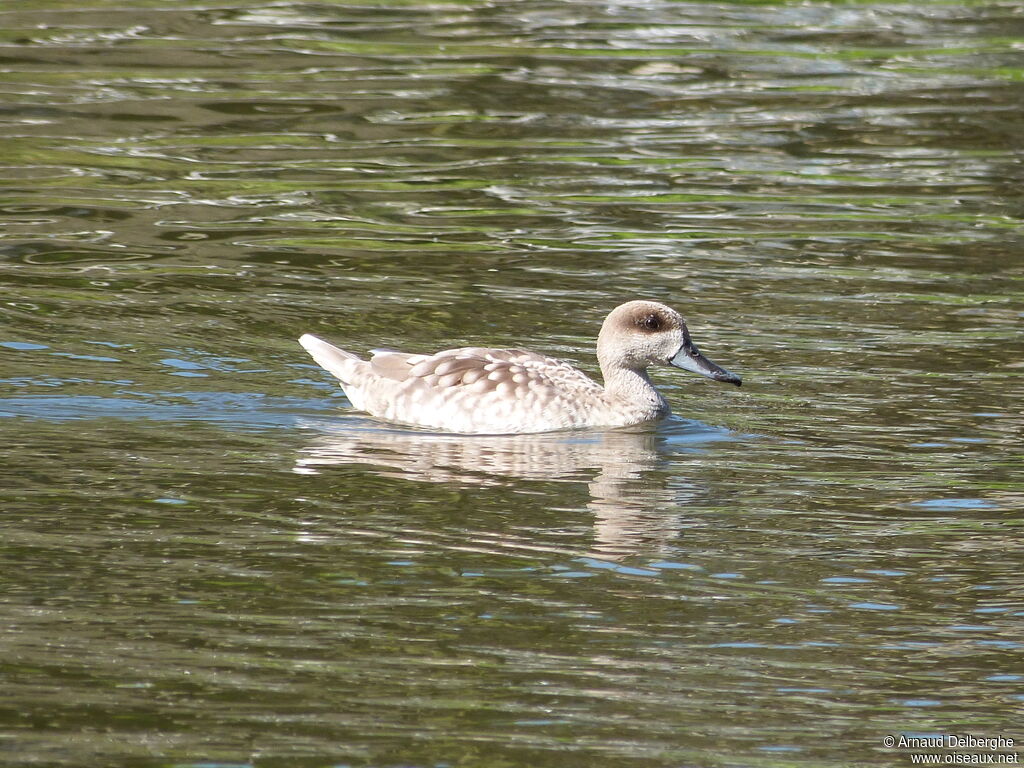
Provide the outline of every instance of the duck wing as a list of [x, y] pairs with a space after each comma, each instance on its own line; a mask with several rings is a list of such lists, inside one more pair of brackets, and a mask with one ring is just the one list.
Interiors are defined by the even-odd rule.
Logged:
[[531, 391], [541, 393], [548, 390], [553, 394], [566, 388], [601, 389], [598, 385], [581, 372], [565, 362], [522, 349], [496, 349], [476, 347], [467, 347], [442, 351], [431, 355], [421, 355], [402, 353], [391, 350], [375, 350], [370, 362], [371, 371], [380, 377], [418, 387], [422, 386], [439, 393], [449, 392], [454, 394], [468, 391], [482, 395], [493, 391], [505, 397], [519, 397]]

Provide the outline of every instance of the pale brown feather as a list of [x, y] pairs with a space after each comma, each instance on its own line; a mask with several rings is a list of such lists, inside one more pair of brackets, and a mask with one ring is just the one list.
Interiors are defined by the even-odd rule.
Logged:
[[385, 350], [373, 356], [371, 363], [373, 373], [392, 380], [418, 385], [452, 394], [464, 387], [471, 388], [474, 393], [498, 392], [504, 396], [513, 396], [552, 382], [552, 373], [579, 378], [591, 384], [589, 380], [569, 365], [561, 361], [521, 349], [494, 349], [474, 347], [446, 350], [428, 356], [401, 353]]
[[409, 376], [413, 366], [410, 360], [420, 356], [392, 351], [379, 351], [374, 354], [369, 362], [372, 372], [382, 377], [398, 381], [405, 381]]

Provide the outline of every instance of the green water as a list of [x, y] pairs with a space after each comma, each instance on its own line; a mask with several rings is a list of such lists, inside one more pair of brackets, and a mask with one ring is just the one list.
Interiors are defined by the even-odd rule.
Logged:
[[[0, 578], [0, 763], [11, 766], [500, 767], [910, 766], [915, 749], [885, 746], [887, 734], [1005, 736], [1024, 746], [1024, 579], [1022, 575], [1024, 299], [1021, 174], [1024, 145], [1024, 12], [1019, 4], [484, 2], [325, 3], [41, 2], [0, 4]], [[661, 299], [683, 312], [702, 351], [745, 379], [741, 390], [668, 369], [653, 371], [676, 416], [635, 430], [514, 437], [459, 437], [392, 428], [355, 411], [294, 340], [311, 331], [359, 352], [386, 345], [419, 352], [463, 344], [530, 347], [596, 372], [592, 343], [604, 314], [624, 299]]]

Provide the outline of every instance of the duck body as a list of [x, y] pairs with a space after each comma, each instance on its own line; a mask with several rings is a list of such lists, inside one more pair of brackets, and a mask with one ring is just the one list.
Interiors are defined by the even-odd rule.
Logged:
[[668, 403], [651, 382], [645, 369], [656, 362], [683, 367], [714, 379], [739, 384], [741, 379], [704, 358], [691, 342], [684, 321], [674, 310], [658, 302], [634, 301], [617, 307], [605, 320], [598, 339], [598, 357], [606, 385], [602, 386], [568, 363], [526, 350], [464, 347], [426, 355], [376, 349], [368, 361], [306, 333], [298, 340], [317, 363], [337, 377], [353, 407], [390, 421], [460, 433], [483, 434], [527, 433], [591, 427], [623, 427], [663, 418], [671, 412]]

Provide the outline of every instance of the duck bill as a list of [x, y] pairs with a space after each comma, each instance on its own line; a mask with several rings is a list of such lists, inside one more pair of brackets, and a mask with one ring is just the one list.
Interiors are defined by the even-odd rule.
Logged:
[[725, 369], [706, 358], [688, 338], [676, 355], [669, 360], [669, 364], [682, 369], [696, 373], [714, 380], [733, 384], [740, 386], [742, 382], [741, 377]]

